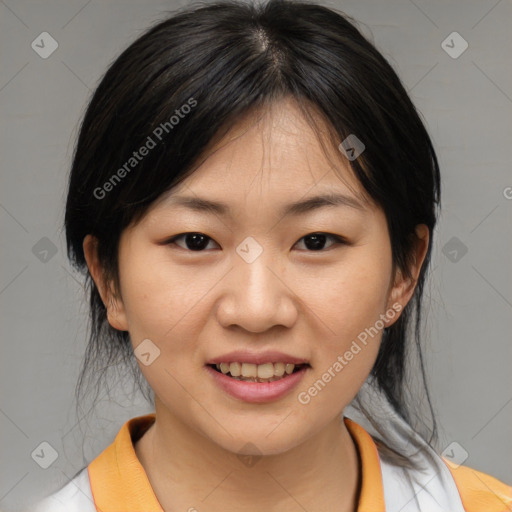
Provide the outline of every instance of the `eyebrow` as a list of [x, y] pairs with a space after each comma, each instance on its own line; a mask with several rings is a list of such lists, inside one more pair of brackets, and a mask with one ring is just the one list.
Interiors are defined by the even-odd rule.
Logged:
[[[302, 215], [324, 207], [337, 207], [341, 206], [353, 208], [357, 210], [364, 211], [364, 207], [359, 201], [352, 197], [346, 195], [335, 193], [327, 193], [314, 196], [285, 205], [280, 212], [281, 217]], [[222, 216], [233, 216], [230, 207], [223, 203], [202, 198], [185, 196], [171, 196], [169, 203], [172, 205], [182, 206], [195, 211], [216, 214]]]

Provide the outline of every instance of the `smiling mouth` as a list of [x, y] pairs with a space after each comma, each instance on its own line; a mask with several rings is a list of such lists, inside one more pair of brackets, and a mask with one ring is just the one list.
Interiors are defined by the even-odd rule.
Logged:
[[208, 365], [218, 372], [223, 374], [227, 377], [237, 380], [249, 382], [268, 383], [283, 379], [294, 373], [298, 372], [305, 368], [310, 368], [309, 363], [300, 364], [282, 363], [284, 362], [271, 363], [271, 362], [258, 365], [251, 363], [246, 363], [232, 362], [230, 363], [220, 363]]

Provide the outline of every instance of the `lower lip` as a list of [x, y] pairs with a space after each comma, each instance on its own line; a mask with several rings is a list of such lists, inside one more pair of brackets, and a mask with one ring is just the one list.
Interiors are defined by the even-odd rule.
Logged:
[[207, 365], [206, 368], [220, 388], [233, 397], [247, 402], [256, 403], [263, 403], [279, 399], [288, 393], [299, 384], [309, 366], [306, 366], [301, 369], [278, 380], [266, 383], [251, 382], [239, 380], [229, 377]]

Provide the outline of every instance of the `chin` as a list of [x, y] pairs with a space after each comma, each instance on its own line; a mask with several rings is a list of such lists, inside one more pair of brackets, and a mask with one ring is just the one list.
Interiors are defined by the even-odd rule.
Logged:
[[243, 422], [235, 425], [232, 423], [231, 436], [222, 429], [222, 435], [209, 436], [210, 440], [222, 448], [237, 455], [266, 456], [278, 455], [290, 450], [298, 445], [308, 437], [307, 432], [299, 432], [299, 429], [294, 429], [292, 425], [286, 425], [281, 418], [276, 429], [276, 422], [269, 423], [261, 422], [260, 425], [254, 425], [254, 422], [248, 423]]

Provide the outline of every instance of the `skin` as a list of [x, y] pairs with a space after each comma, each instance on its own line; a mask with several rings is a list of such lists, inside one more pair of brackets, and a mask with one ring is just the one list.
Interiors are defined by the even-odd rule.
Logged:
[[[160, 350], [160, 354], [148, 367], [137, 361], [155, 394], [156, 423], [135, 443], [135, 451], [164, 510], [237, 511], [299, 511], [356, 510], [361, 476], [357, 450], [341, 416], [369, 374], [377, 356], [382, 330], [305, 406], [296, 396], [311, 387], [361, 333], [396, 303], [403, 308], [411, 298], [428, 245], [428, 227], [419, 224], [411, 279], [393, 272], [390, 241], [385, 215], [381, 209], [367, 200], [345, 157], [333, 151], [328, 160], [315, 135], [293, 101], [283, 100], [261, 117], [245, 116], [214, 148], [209, 158], [185, 181], [154, 203], [140, 223], [123, 230], [119, 247], [119, 271], [121, 287], [118, 294], [103, 279], [96, 254], [96, 240], [90, 234], [83, 240], [87, 263], [107, 308], [109, 323], [116, 329], [129, 331], [134, 349], [148, 337]], [[252, 404], [230, 397], [214, 384], [204, 367], [207, 360], [237, 349], [276, 350], [307, 359], [311, 365], [299, 386], [286, 396], [269, 403]], [[279, 212], [283, 205], [326, 191], [343, 193], [360, 202], [362, 210], [347, 206], [326, 206], [299, 216], [282, 217]], [[232, 218], [189, 210], [172, 204], [172, 196], [178, 194], [226, 202], [234, 212]], [[235, 252], [238, 245], [250, 235], [263, 247], [262, 255], [249, 264]], [[207, 234], [203, 251], [187, 249], [187, 236], [166, 245], [165, 240], [188, 231]], [[349, 244], [341, 244], [328, 237], [321, 249], [307, 248], [306, 234], [331, 233], [345, 238]], [[258, 448], [243, 453], [264, 455], [251, 468], [242, 464], [237, 454], [248, 441]], [[400, 314], [384, 322], [387, 327], [397, 320]]]

